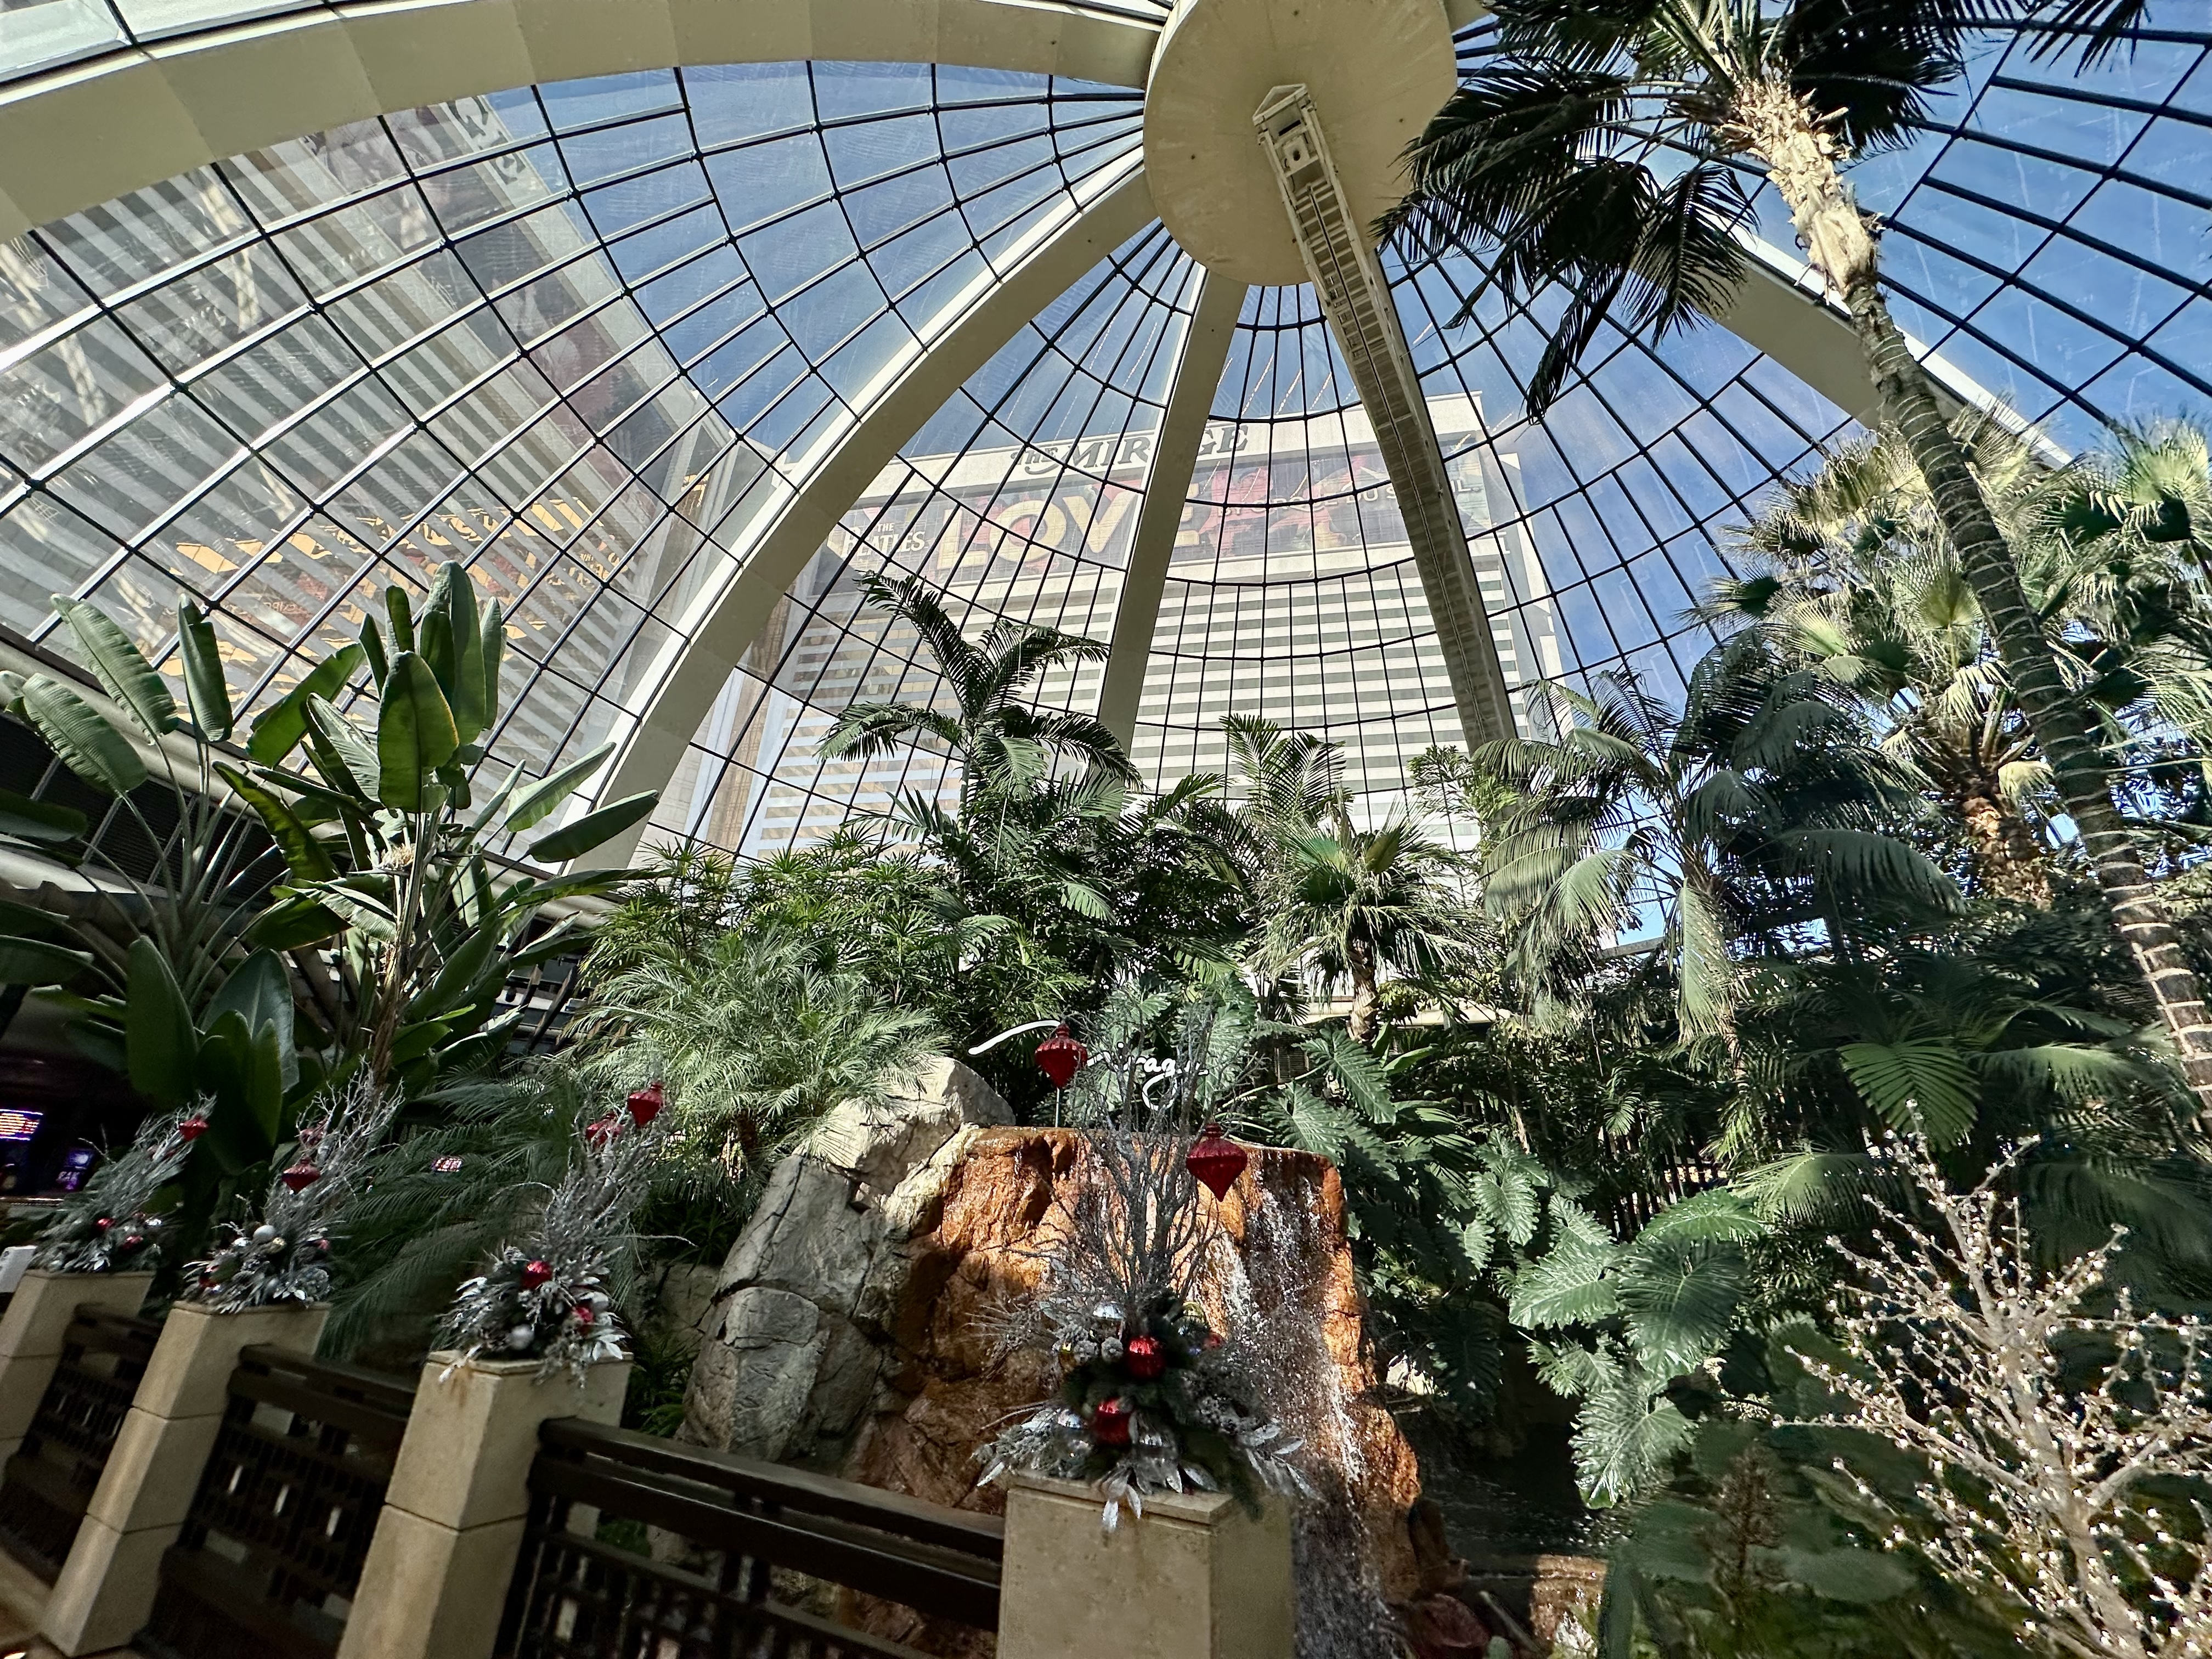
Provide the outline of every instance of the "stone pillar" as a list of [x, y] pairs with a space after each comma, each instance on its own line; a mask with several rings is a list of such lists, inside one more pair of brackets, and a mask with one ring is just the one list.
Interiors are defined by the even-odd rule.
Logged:
[[271, 1306], [228, 1314], [180, 1302], [171, 1306], [155, 1351], [41, 1620], [40, 1633], [66, 1656], [78, 1656], [120, 1646], [134, 1638], [149, 1618], [158, 1587], [161, 1559], [180, 1533], [229, 1402], [228, 1386], [243, 1348], [264, 1345], [312, 1355], [329, 1313], [327, 1306]]
[[593, 1365], [580, 1389], [566, 1372], [540, 1383], [536, 1360], [458, 1363], [458, 1354], [433, 1353], [426, 1365], [337, 1659], [490, 1659], [523, 1536], [529, 1503], [528, 1476], [538, 1447], [538, 1425], [550, 1418], [578, 1417], [605, 1425], [619, 1421], [630, 1364], [627, 1359]]
[[16, 1454], [51, 1382], [63, 1353], [66, 1330], [79, 1306], [89, 1305], [127, 1316], [137, 1313], [154, 1279], [151, 1272], [119, 1273], [59, 1273], [33, 1270], [24, 1273], [4, 1316], [0, 1316], [0, 1464]]
[[1292, 1659], [1296, 1611], [1288, 1506], [1273, 1498], [1256, 1520], [1231, 1497], [1206, 1494], [1146, 1497], [1141, 1520], [1124, 1510], [1118, 1529], [1109, 1534], [1101, 1525], [1102, 1499], [1087, 1486], [1017, 1475], [1009, 1486], [998, 1648], [999, 1659], [1094, 1659], [1106, 1644], [1124, 1659]]

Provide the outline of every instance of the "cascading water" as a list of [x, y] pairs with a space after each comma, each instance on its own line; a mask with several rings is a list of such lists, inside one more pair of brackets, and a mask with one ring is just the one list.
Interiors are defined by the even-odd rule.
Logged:
[[1368, 1471], [1358, 1419], [1364, 1407], [1347, 1385], [1348, 1370], [1330, 1343], [1331, 1274], [1344, 1267], [1311, 1207], [1284, 1204], [1273, 1185], [1262, 1184], [1246, 1206], [1242, 1247], [1217, 1236], [1209, 1264], [1209, 1314], [1223, 1323], [1263, 1332], [1271, 1364], [1251, 1379], [1260, 1407], [1304, 1443], [1304, 1468], [1316, 1496], [1299, 1504], [1293, 1534], [1295, 1577], [1299, 1589], [1297, 1659], [1394, 1659], [1398, 1651], [1364, 1522], [1352, 1494]]

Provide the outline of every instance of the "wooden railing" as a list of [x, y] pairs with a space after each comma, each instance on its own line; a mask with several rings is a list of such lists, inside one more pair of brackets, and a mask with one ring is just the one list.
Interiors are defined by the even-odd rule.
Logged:
[[152, 1619], [137, 1645], [179, 1659], [327, 1659], [334, 1653], [374, 1531], [413, 1401], [411, 1382], [270, 1347], [249, 1347], [229, 1382], [230, 1403], [179, 1541], [167, 1553]]
[[[922, 1617], [991, 1632], [997, 1625], [1004, 1523], [890, 1492], [573, 1419], [546, 1421], [530, 1480], [533, 1500], [498, 1650], [507, 1659], [629, 1659], [640, 1654], [679, 1659], [760, 1652], [789, 1659], [916, 1659], [914, 1650], [794, 1603], [793, 1577], [855, 1592], [872, 1602], [896, 1603]], [[661, 1535], [651, 1554], [640, 1546], [648, 1527]]]
[[52, 1583], [66, 1559], [151, 1354], [160, 1328], [154, 1322], [82, 1306], [66, 1331], [64, 1352], [18, 1453], [8, 1460], [0, 1486], [0, 1542], [42, 1578]]

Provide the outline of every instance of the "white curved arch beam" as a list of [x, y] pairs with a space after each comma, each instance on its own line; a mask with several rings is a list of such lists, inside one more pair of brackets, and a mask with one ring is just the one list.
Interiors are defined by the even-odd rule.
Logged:
[[[872, 391], [855, 399], [858, 412], [802, 482], [763, 514], [747, 544], [730, 549], [738, 562], [726, 581], [696, 601], [632, 709], [630, 726], [592, 795], [599, 803], [665, 787], [713, 702], [790, 586], [825, 542], [841, 517], [945, 402], [1063, 291], [1152, 220], [1155, 211], [1141, 167], [1132, 156], [1119, 178], [1085, 206], [1043, 222], [1006, 275], [980, 276], [925, 333], [931, 343], [887, 367]], [[580, 862], [596, 868], [627, 864], [650, 826], [641, 826], [601, 848]]]
[[1099, 700], [1098, 717], [1127, 749], [1131, 745], [1168, 570], [1203, 438], [1247, 290], [1246, 284], [1201, 270], [1200, 287], [1158, 433], [1119, 599]]
[[150, 46], [127, 48], [0, 88], [0, 240], [222, 158], [392, 112], [523, 86], [672, 66], [832, 59], [947, 64], [1065, 76], [1140, 89], [1159, 28], [1151, 22], [1027, 0], [370, 0], [193, 32]]

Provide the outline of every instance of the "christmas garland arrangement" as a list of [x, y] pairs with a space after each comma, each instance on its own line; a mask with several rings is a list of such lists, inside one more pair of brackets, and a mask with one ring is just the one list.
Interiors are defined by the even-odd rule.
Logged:
[[225, 1313], [270, 1305], [315, 1304], [328, 1299], [331, 1285], [330, 1264], [337, 1222], [345, 1206], [364, 1189], [371, 1155], [383, 1141], [398, 1103], [396, 1096], [387, 1098], [364, 1079], [325, 1097], [318, 1119], [300, 1131], [294, 1159], [272, 1179], [258, 1215], [222, 1224], [216, 1247], [208, 1259], [190, 1265], [182, 1298]]
[[100, 1167], [82, 1190], [70, 1196], [40, 1234], [33, 1265], [46, 1272], [76, 1273], [149, 1271], [158, 1264], [163, 1219], [155, 1211], [162, 1190], [178, 1178], [193, 1141], [208, 1126], [204, 1114], [196, 1109], [180, 1115], [155, 1114], [145, 1119], [131, 1146]]
[[648, 1167], [661, 1155], [660, 1137], [652, 1127], [663, 1106], [658, 1084], [629, 1095], [625, 1109], [582, 1127], [566, 1179], [550, 1190], [537, 1223], [526, 1238], [501, 1246], [483, 1273], [462, 1285], [441, 1328], [441, 1341], [464, 1362], [481, 1359], [535, 1360], [540, 1382], [564, 1370], [581, 1387], [591, 1364], [623, 1357], [625, 1334], [608, 1286], [635, 1242], [630, 1219], [646, 1189]]
[[1156, 1492], [1226, 1492], [1255, 1511], [1265, 1492], [1310, 1493], [1291, 1458], [1302, 1447], [1255, 1407], [1243, 1332], [1213, 1330], [1198, 1302], [1200, 1281], [1220, 1233], [1219, 1222], [1197, 1194], [1201, 1170], [1218, 1199], [1234, 1176], [1221, 1158], [1225, 1146], [1241, 1170], [1243, 1157], [1212, 1130], [1197, 1145], [1170, 1133], [1140, 1134], [1115, 1130], [1093, 1133], [1037, 1301], [1000, 1334], [1003, 1347], [1022, 1346], [1042, 1337], [1055, 1347], [1062, 1373], [1060, 1396], [999, 1434], [981, 1452], [987, 1481], [1018, 1471], [1090, 1484], [1103, 1496], [1102, 1525], [1115, 1531], [1123, 1504], [1141, 1517], [1145, 1497]]

